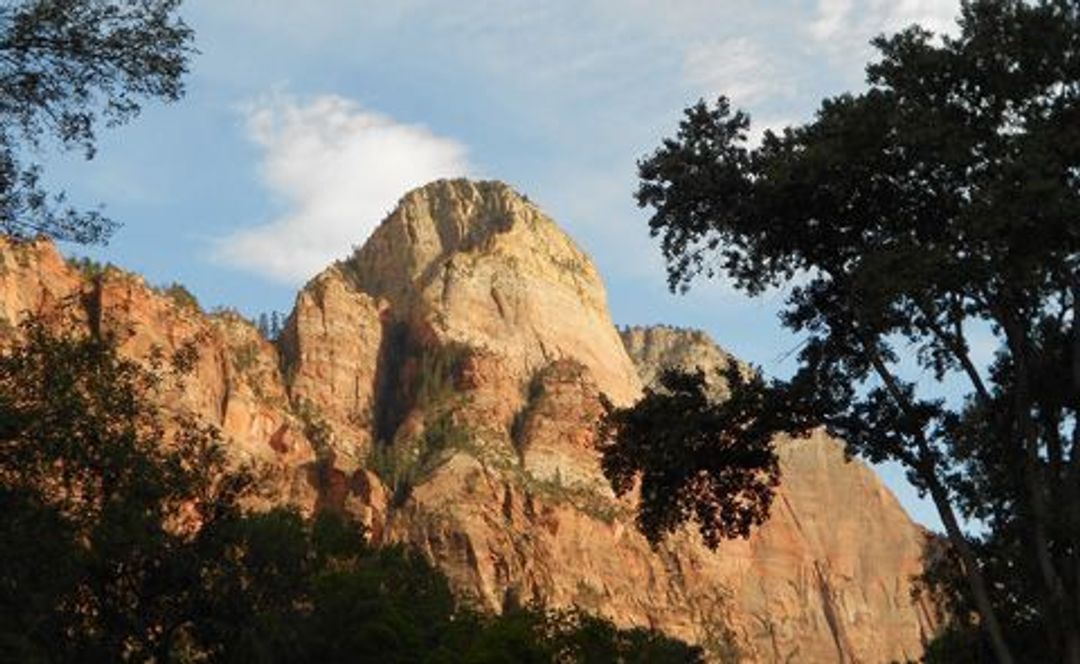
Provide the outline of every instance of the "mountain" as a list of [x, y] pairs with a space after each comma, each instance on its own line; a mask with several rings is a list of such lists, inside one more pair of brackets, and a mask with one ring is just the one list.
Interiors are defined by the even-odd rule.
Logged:
[[778, 440], [783, 479], [769, 522], [746, 540], [726, 542], [712, 552], [688, 529], [654, 549], [634, 529], [632, 498], [616, 499], [599, 470], [594, 427], [603, 396], [629, 405], [665, 366], [712, 370], [728, 358], [704, 333], [664, 327], [616, 329], [609, 316], [603, 284], [591, 260], [539, 208], [502, 183], [457, 180], [436, 182], [407, 194], [363, 246], [304, 285], [280, 338], [271, 344], [235, 312], [203, 313], [182, 287], [152, 288], [141, 278], [118, 269], [67, 262], [49, 242], [0, 244], [0, 333], [10, 336], [27, 312], [73, 311], [73, 324], [114, 331], [125, 353], [138, 358], [198, 351], [193, 373], [164, 403], [221, 427], [236, 458], [256, 461], [266, 469], [271, 500], [313, 509], [343, 509], [364, 522], [375, 542], [409, 542], [442, 567], [461, 596], [495, 611], [516, 601], [578, 606], [609, 616], [619, 624], [649, 626], [706, 646], [719, 662], [741, 653], [745, 661], [878, 662], [916, 658], [935, 629], [932, 610], [911, 600], [911, 577], [919, 572], [925, 535], [865, 464], [845, 461], [841, 444], [822, 433], [801, 441]]

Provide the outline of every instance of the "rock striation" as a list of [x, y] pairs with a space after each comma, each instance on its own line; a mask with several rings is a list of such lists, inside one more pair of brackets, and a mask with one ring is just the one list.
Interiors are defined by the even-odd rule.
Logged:
[[76, 325], [103, 326], [122, 335], [124, 352], [138, 358], [198, 351], [192, 375], [165, 403], [220, 427], [237, 459], [255, 460], [269, 469], [270, 495], [305, 509], [341, 509], [360, 517], [374, 542], [407, 542], [421, 549], [445, 571], [462, 598], [495, 611], [512, 602], [533, 601], [600, 612], [621, 624], [653, 627], [706, 646], [715, 661], [884, 662], [917, 658], [934, 628], [931, 611], [911, 601], [911, 576], [919, 572], [924, 535], [867, 466], [844, 460], [842, 445], [821, 433], [803, 441], [777, 441], [784, 476], [770, 521], [750, 537], [710, 550], [689, 530], [653, 549], [633, 527], [633, 498], [615, 498], [600, 472], [594, 427], [604, 395], [616, 403], [630, 404], [665, 368], [702, 369], [711, 374], [731, 357], [700, 332], [663, 327], [616, 330], [610, 319], [603, 284], [592, 262], [540, 209], [501, 182], [438, 181], [407, 194], [362, 247], [303, 286], [281, 337], [271, 344], [236, 313], [205, 314], [174, 289], [154, 289], [134, 274], [67, 263], [51, 244], [0, 242], [0, 337], [11, 340], [24, 316], [71, 307]]

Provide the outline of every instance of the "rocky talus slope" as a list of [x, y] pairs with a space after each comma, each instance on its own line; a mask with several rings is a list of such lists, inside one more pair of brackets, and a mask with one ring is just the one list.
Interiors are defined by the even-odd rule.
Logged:
[[620, 335], [611, 322], [601, 279], [588, 257], [538, 208], [500, 182], [439, 181], [407, 194], [362, 248], [315, 277], [302, 289], [281, 338], [270, 344], [236, 314], [204, 314], [177, 291], [151, 288], [139, 277], [115, 269], [99, 270], [67, 264], [50, 243], [0, 244], [0, 311], [6, 336], [30, 312], [55, 311], [67, 302], [79, 325], [100, 326], [120, 333], [124, 350], [137, 358], [198, 348], [194, 374], [166, 403], [220, 426], [237, 458], [254, 459], [269, 469], [275, 499], [308, 509], [343, 509], [362, 519], [377, 542], [407, 541], [423, 550], [445, 571], [461, 594], [495, 611], [509, 602], [539, 601], [556, 606], [575, 605], [605, 614], [621, 624], [654, 627], [708, 647], [716, 660], [773, 662], [885, 662], [917, 657], [933, 628], [929, 611], [911, 601], [911, 576], [919, 571], [923, 534], [868, 467], [844, 461], [841, 445], [822, 434], [805, 441], [778, 441], [784, 475], [771, 520], [750, 538], [709, 551], [692, 532], [679, 533], [654, 551], [634, 529], [631, 500], [614, 498], [599, 470], [594, 429], [603, 393], [617, 403], [630, 404], [666, 365], [711, 370], [728, 358], [703, 333], [664, 328], [629, 328]]

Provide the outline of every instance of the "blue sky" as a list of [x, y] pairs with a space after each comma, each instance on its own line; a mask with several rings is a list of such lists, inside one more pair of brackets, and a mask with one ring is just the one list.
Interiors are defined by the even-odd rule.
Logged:
[[[195, 31], [199, 55], [193, 58], [186, 97], [173, 105], [148, 104], [142, 116], [129, 125], [102, 133], [98, 156], [88, 163], [73, 155], [44, 154], [50, 179], [82, 206], [100, 205], [123, 226], [103, 249], [70, 248], [141, 272], [153, 283], [183, 282], [205, 306], [231, 305], [248, 314], [290, 309], [297, 288], [324, 265], [360, 244], [405, 190], [438, 177], [463, 175], [507, 181], [546, 209], [594, 258], [606, 280], [613, 317], [620, 324], [666, 323], [704, 328], [725, 348], [775, 374], [788, 374], [795, 340], [780, 329], [775, 315], [783, 293], [749, 301], [721, 282], [702, 282], [683, 297], [667, 293], [661, 255], [646, 231], [647, 214], [634, 205], [635, 162], [672, 132], [685, 106], [723, 93], [752, 114], [755, 130], [808, 120], [822, 97], [861, 88], [872, 36], [917, 22], [936, 31], [951, 30], [959, 3], [951, 0], [639, 0], [456, 2], [433, 0], [356, 1], [334, 0], [187, 0], [181, 13]], [[884, 467], [882, 474], [916, 519], [938, 528], [933, 508], [918, 500], [897, 469]]]

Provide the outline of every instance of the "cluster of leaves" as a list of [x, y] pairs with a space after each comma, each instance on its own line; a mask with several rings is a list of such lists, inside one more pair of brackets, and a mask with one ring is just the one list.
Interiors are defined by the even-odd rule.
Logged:
[[0, 502], [5, 516], [0, 525], [0, 648], [6, 661], [521, 662], [700, 662], [698, 650], [646, 630], [619, 630], [607, 621], [577, 613], [513, 608], [499, 617], [475, 613], [457, 604], [446, 580], [420, 556], [402, 548], [372, 549], [365, 544], [362, 527], [327, 512], [310, 521], [285, 508], [253, 513], [240, 507], [258, 486], [252, 469], [228, 465], [216, 431], [182, 418], [168, 417], [155, 407], [163, 380], [171, 379], [161, 365], [147, 367], [117, 356], [115, 341], [51, 330], [44, 323], [31, 321], [21, 329], [25, 342], [0, 354]]
[[[874, 41], [881, 58], [867, 67], [869, 90], [824, 100], [813, 122], [765, 134], [760, 148], [747, 145], [748, 115], [732, 111], [726, 99], [689, 108], [676, 134], [639, 164], [638, 203], [653, 209], [650, 231], [660, 237], [672, 289], [685, 289], [696, 276], [724, 275], [751, 297], [778, 286], [791, 286], [780, 320], [802, 339], [798, 371], [792, 379], [769, 387], [813, 415], [866, 460], [902, 463], [914, 485], [934, 501], [957, 559], [962, 595], [997, 660], [1011, 663], [1019, 652], [1044, 661], [1080, 661], [1080, 213], [1080, 6], [1072, 0], [972, 0], [962, 3], [958, 36], [939, 38], [917, 26]], [[694, 491], [726, 490], [721, 485], [701, 487], [698, 463], [672, 451], [646, 460], [673, 470], [668, 483]], [[655, 527], [694, 515], [661, 492], [644, 492], [646, 513], [654, 507], [667, 516], [648, 519]], [[1043, 636], [1039, 653], [1024, 650], [1033, 630]], [[965, 517], [985, 523], [984, 533], [964, 532]], [[989, 361], [972, 351], [977, 341], [997, 351]], [[965, 390], [965, 399], [944, 400], [941, 392]]]
[[636, 522], [643, 533], [654, 544], [683, 525], [689, 519], [695, 520], [706, 543], [715, 548], [721, 539], [748, 536], [752, 527], [766, 521], [780, 473], [772, 437], [781, 430], [797, 436], [808, 432], [811, 420], [795, 418], [796, 408], [782, 391], [769, 389], [759, 375], [747, 375], [732, 359], [723, 373], [733, 396], [720, 402], [713, 398], [703, 370], [691, 373], [669, 370], [660, 375], [657, 388], [647, 388], [643, 397], [632, 407], [616, 408], [607, 402], [601, 430], [602, 469], [619, 496], [632, 491], [640, 480], [641, 499]]
[[55, 139], [66, 149], [81, 149], [88, 159], [94, 155], [97, 127], [120, 125], [139, 113], [141, 99], [177, 100], [183, 93], [182, 80], [191, 51], [191, 30], [174, 15], [180, 0], [145, 0], [137, 2], [111, 2], [104, 0], [24, 0], [0, 4], [0, 231], [18, 237], [33, 237], [40, 234], [80, 242], [96, 242], [107, 238], [115, 224], [97, 211], [80, 212], [66, 205], [63, 194], [51, 195], [41, 186], [41, 166], [26, 161], [27, 153], [41, 149], [45, 138]]
[[113, 339], [81, 336], [73, 332], [51, 333], [43, 321], [32, 321], [22, 328], [26, 342], [0, 355], [0, 492], [5, 513], [0, 569], [0, 610], [4, 644], [32, 661], [49, 652], [58, 659], [109, 660], [128, 654], [140, 659], [155, 656], [198, 609], [203, 582], [197, 561], [220, 558], [228, 544], [227, 527], [239, 519], [239, 501], [252, 492], [255, 478], [248, 468], [228, 469], [215, 431], [181, 418], [165, 421], [152, 405], [165, 376], [117, 356]]
[[704, 662], [702, 650], [652, 630], [642, 628], [620, 629], [607, 620], [576, 610], [552, 611], [533, 608], [510, 608], [498, 617], [482, 619], [485, 629], [472, 651], [461, 661], [491, 662], [580, 663], [665, 664]]

